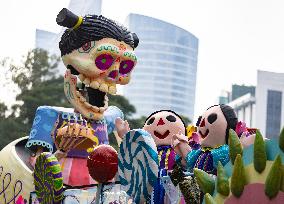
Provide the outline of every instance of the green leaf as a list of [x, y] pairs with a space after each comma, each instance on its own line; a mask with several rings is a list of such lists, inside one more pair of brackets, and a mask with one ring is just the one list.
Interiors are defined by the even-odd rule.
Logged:
[[279, 139], [279, 145], [280, 149], [284, 152], [284, 127], [283, 127], [280, 134]]
[[266, 165], [267, 158], [265, 146], [265, 143], [261, 134], [259, 130], [256, 130], [256, 135], [254, 143], [254, 167], [256, 171], [260, 173], [265, 169]]
[[209, 193], [206, 193], [205, 196], [205, 204], [216, 204], [216, 203], [213, 198]]
[[230, 158], [233, 165], [237, 155], [238, 154], [242, 155], [243, 153], [242, 146], [240, 142], [239, 138], [235, 131], [232, 129], [230, 129], [229, 132], [229, 150]]
[[244, 166], [242, 159], [242, 156], [239, 154], [237, 154], [234, 164], [233, 171], [231, 179], [231, 191], [234, 196], [239, 197], [240, 197], [243, 191], [246, 184], [246, 178]]
[[200, 170], [201, 169], [194, 168], [194, 175], [196, 176], [197, 182], [203, 192], [204, 193], [208, 193], [212, 195], [215, 189], [215, 182], [214, 178], [204, 171]]
[[225, 171], [220, 161], [218, 162], [217, 173], [217, 192], [225, 196], [228, 196], [230, 192], [229, 183], [229, 181]]
[[279, 154], [273, 163], [271, 168], [266, 179], [265, 184], [265, 194], [271, 199], [275, 197], [278, 193], [279, 192], [282, 179], [282, 176], [281, 167], [282, 169], [281, 158]]

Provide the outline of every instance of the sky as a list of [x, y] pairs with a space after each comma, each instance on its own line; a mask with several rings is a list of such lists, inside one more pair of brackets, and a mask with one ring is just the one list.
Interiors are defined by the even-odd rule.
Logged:
[[[197, 69], [197, 81], [195, 105], [195, 117], [200, 114], [208, 107], [218, 102], [217, 99], [223, 90], [230, 90], [232, 84], [256, 85], [257, 79], [257, 70], [262, 70], [276, 72], [284, 72], [284, 0], [177, 0], [173, 1], [167, 0], [103, 0], [102, 9], [102, 14], [123, 24], [128, 13], [136, 13], [153, 17], [172, 23], [187, 30], [196, 36], [199, 40], [198, 64]], [[9, 57], [19, 60], [25, 53], [35, 45], [35, 29], [38, 28], [54, 32], [59, 32], [61, 28], [55, 22], [57, 13], [64, 7], [68, 6], [69, 0], [0, 0], [0, 11], [1, 26], [0, 35], [0, 58]], [[0, 101], [12, 101], [14, 96], [10, 89], [4, 86], [4, 91], [0, 91]], [[0, 83], [4, 76], [0, 75]]]

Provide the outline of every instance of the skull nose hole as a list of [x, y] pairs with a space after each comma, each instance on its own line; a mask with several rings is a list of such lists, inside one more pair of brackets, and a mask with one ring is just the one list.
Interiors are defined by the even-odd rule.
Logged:
[[108, 76], [110, 79], [115, 80], [116, 79], [118, 75], [118, 71], [116, 70], [114, 70], [110, 72]]

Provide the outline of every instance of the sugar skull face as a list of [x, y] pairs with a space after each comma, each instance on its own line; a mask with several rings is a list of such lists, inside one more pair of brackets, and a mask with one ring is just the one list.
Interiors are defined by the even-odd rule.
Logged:
[[214, 148], [218, 146], [222, 145], [226, 143], [226, 135], [227, 125], [228, 125], [225, 117], [219, 105], [218, 106], [214, 106], [208, 109], [203, 115], [199, 117], [197, 124], [197, 132], [201, 139], [200, 142], [201, 146], [206, 147], [210, 147]]
[[[137, 59], [134, 52], [134, 48], [138, 46], [139, 40], [136, 34], [131, 32], [123, 26], [109, 19], [102, 16], [92, 15], [87, 15], [83, 17], [78, 16], [67, 9], [63, 8], [56, 17], [57, 24], [68, 28], [63, 34], [59, 43], [62, 59], [67, 69], [64, 79], [64, 91], [67, 98], [77, 111], [78, 111], [85, 117], [89, 119], [96, 120], [102, 119], [104, 111], [108, 108], [108, 99], [107, 94], [116, 94], [116, 84], [124, 85], [129, 83], [131, 73], [136, 65]], [[77, 88], [76, 85], [80, 79], [82, 86]]]
[[[125, 43], [111, 38], [104, 38], [100, 40], [88, 42], [81, 47], [62, 57], [64, 63], [67, 68], [64, 80], [64, 88], [65, 94], [72, 105], [82, 114], [87, 118], [96, 120], [102, 118], [103, 113], [108, 107], [108, 101], [107, 94], [116, 94], [117, 89], [116, 84], [124, 85], [129, 83], [131, 74], [137, 62], [137, 58], [132, 47]], [[85, 87], [86, 92], [81, 92], [76, 89], [77, 80], [81, 81]]]
[[165, 111], [159, 111], [154, 113], [148, 117], [144, 125], [143, 129], [150, 133], [152, 136], [157, 146], [162, 145], [171, 145], [173, 135], [178, 134], [180, 133], [185, 134], [185, 127], [183, 122], [178, 115], [171, 111]]

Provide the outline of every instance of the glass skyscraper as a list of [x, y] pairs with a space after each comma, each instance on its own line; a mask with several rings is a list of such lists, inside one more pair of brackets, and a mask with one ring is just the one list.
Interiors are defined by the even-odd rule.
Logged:
[[153, 18], [136, 14], [130, 14], [125, 21], [130, 30], [136, 33], [140, 40], [139, 46], [135, 51], [138, 58], [138, 62], [135, 69], [132, 74], [132, 80], [123, 90], [124, 94], [137, 109], [137, 116], [146, 116], [155, 111], [162, 109], [170, 109], [193, 120], [195, 98], [196, 80], [198, 45], [198, 39], [191, 33], [181, 28], [169, 23]]
[[257, 83], [256, 90], [256, 127], [260, 128], [261, 132], [263, 133], [265, 137], [270, 138], [278, 137], [282, 128], [284, 127], [284, 73], [276, 73], [264, 71], [258, 71]]

